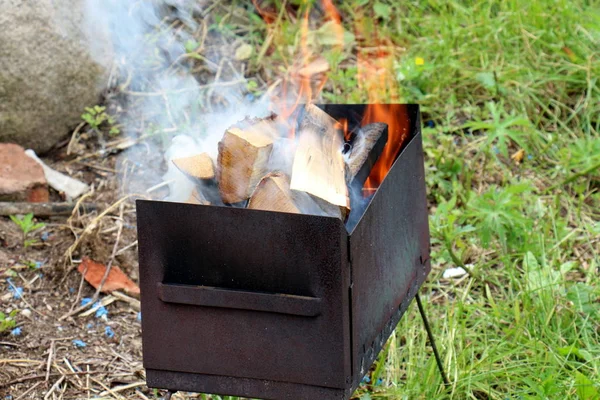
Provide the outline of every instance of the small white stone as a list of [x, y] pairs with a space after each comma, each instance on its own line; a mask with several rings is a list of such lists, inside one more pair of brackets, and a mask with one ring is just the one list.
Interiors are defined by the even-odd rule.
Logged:
[[31, 310], [27, 309], [22, 309], [24, 310], [21, 310], [20, 314], [25, 317], [28, 318], [30, 318], [32, 314]]
[[467, 272], [464, 268], [460, 267], [455, 267], [457, 268], [449, 268], [444, 271], [442, 277], [445, 279], [456, 278], [464, 276]]

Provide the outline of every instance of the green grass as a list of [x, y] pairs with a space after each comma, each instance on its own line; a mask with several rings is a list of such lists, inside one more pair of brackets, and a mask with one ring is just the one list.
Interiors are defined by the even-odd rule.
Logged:
[[[434, 122], [434, 127], [424, 129], [429, 202], [433, 207], [431, 218], [433, 271], [422, 292], [452, 386], [444, 389], [415, 305], [410, 306], [379, 362], [385, 367], [371, 371], [381, 383], [362, 387], [358, 395], [366, 399], [530, 399], [600, 399], [600, 193], [600, 85], [600, 7], [598, 2], [549, 0], [533, 2], [385, 1], [372, 2], [353, 0], [340, 6], [345, 28], [355, 38], [342, 51], [317, 43], [310, 49], [330, 59], [332, 71], [322, 97], [329, 102], [365, 102], [369, 98], [357, 80], [357, 63], [351, 50], [357, 46], [361, 30], [373, 33], [369, 37], [390, 38], [394, 47], [392, 72], [397, 90], [381, 89], [381, 100], [421, 103], [426, 119]], [[283, 14], [281, 21], [269, 26], [256, 20], [256, 45], [259, 50], [267, 39], [276, 50], [254, 63], [255, 73], [292, 64], [298, 50], [299, 23], [293, 24]], [[440, 279], [444, 268], [470, 265], [470, 276], [452, 281]], [[510, 156], [522, 148], [526, 154], [519, 165]]]
[[[432, 240], [433, 270], [421, 293], [452, 385], [443, 387], [416, 306], [412, 304], [371, 374], [371, 384], [362, 386], [357, 395], [364, 399], [600, 399], [600, 62], [600, 2], [591, 0], [489, 1], [441, 1], [356, 0], [337, 2], [343, 17], [344, 47], [337, 46], [330, 29], [315, 12], [314, 2], [272, 0], [258, 2], [271, 11], [275, 21], [268, 24], [236, 2], [215, 5], [217, 16], [209, 31], [227, 39], [238, 38], [255, 49], [246, 69], [249, 91], [258, 95], [268, 90], [264, 83], [289, 74], [302, 52], [303, 39], [310, 56], [323, 55], [332, 67], [319, 101], [354, 104], [371, 100], [420, 103], [428, 127], [423, 130]], [[365, 58], [364, 47], [386, 46], [389, 56], [386, 85], [369, 91], [361, 78], [357, 58]], [[469, 269], [469, 276], [456, 280], [442, 280], [443, 270], [459, 265]], [[301, 33], [302, 15], [312, 9], [311, 32], [304, 39]], [[521, 150], [525, 152], [520, 164], [510, 157]]]

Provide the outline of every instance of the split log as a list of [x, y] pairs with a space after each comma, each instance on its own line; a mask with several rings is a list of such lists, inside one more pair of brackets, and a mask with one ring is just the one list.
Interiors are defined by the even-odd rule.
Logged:
[[259, 181], [267, 172], [267, 166], [273, 146], [273, 139], [268, 136], [255, 131], [242, 130], [238, 128], [229, 128], [218, 145], [217, 173], [219, 189], [223, 202], [227, 204], [237, 203], [249, 199]]
[[197, 188], [194, 188], [188, 199], [187, 198], [186, 203], [200, 205], [209, 205], [211, 204]]
[[243, 131], [257, 134], [263, 136], [267, 136], [275, 141], [281, 136], [279, 132], [282, 122], [278, 118], [276, 114], [270, 114], [269, 116], [262, 118], [251, 118], [247, 117], [233, 125], [231, 128], [238, 128]]
[[304, 110], [298, 131], [298, 143], [292, 169], [291, 190], [305, 192], [311, 195], [327, 215], [339, 217], [344, 221], [350, 209], [348, 193], [345, 177], [345, 165], [342, 152], [343, 142], [343, 133], [336, 128], [337, 122], [326, 113], [314, 105], [307, 105]]
[[291, 213], [300, 213], [299, 209], [296, 205], [293, 198], [293, 194], [290, 188], [290, 182], [287, 176], [279, 172], [267, 174], [259, 183], [254, 191], [249, 201], [248, 208], [253, 209]]
[[182, 158], [174, 159], [173, 162], [181, 172], [182, 172], [188, 177], [192, 179], [203, 180], [210, 180], [215, 178], [215, 171], [212, 159], [210, 157], [207, 153], [202, 153], [197, 155]]
[[376, 162], [382, 153], [388, 139], [388, 124], [378, 122], [369, 124], [362, 127], [358, 130], [352, 144], [351, 150], [346, 155], [346, 163], [348, 167], [348, 172], [346, 176], [346, 181], [362, 187]]

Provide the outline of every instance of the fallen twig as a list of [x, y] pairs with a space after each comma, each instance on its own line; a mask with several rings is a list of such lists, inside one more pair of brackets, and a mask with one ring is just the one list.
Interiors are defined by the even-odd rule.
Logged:
[[122, 248], [118, 251], [117, 251], [116, 255], [119, 255], [131, 248], [137, 245], [138, 243], [138, 241], [136, 239], [135, 241], [128, 245]]
[[0, 216], [33, 214], [38, 217], [64, 216], [71, 215], [77, 206], [80, 212], [89, 212], [97, 210], [97, 205], [93, 203], [81, 204], [61, 202], [62, 203], [39, 203], [17, 202], [0, 202]]
[[73, 146], [77, 143], [78, 139], [77, 135], [81, 129], [85, 126], [86, 122], [81, 122], [75, 129], [72, 134], [69, 142], [67, 148], [67, 155], [70, 155], [73, 149]]
[[126, 399], [117, 393], [115, 392], [105, 385], [100, 381], [90, 376], [90, 380], [91, 380], [102, 387], [103, 388], [104, 388], [106, 392], [119, 400], [126, 400]]
[[39, 364], [43, 364], [43, 361], [27, 359], [0, 359], [0, 364], [21, 363], [26, 363]]
[[106, 306], [116, 301], [116, 298], [112, 296], [106, 296], [96, 305], [92, 308], [80, 314], [80, 317], [85, 317], [90, 315], [97, 311], [97, 309], [101, 307], [102, 306]]
[[19, 400], [25, 398], [26, 395], [30, 393], [34, 390], [41, 384], [42, 384], [42, 381], [40, 381], [28, 389], [18, 397], [14, 400]]
[[141, 307], [141, 305], [140, 301], [136, 299], [126, 295], [125, 294], [118, 291], [114, 291], [113, 293], [112, 291], [112, 296], [113, 296], [120, 300], [128, 303], [135, 309], [139, 311]]
[[66, 250], [65, 254], [65, 258], [72, 261], [72, 256], [73, 252], [77, 249], [82, 240], [95, 229], [99, 221], [128, 199], [136, 197], [142, 198], [146, 198], [148, 197], [138, 194], [131, 194], [123, 197], [108, 207], [88, 224], [79, 237], [77, 237], [74, 243]]
[[[112, 388], [112, 392], [116, 393], [122, 391], [138, 387], [145, 385], [147, 383], [144, 381], [140, 381], [120, 386]], [[105, 396], [109, 394], [109, 392], [108, 391], [104, 391], [99, 394], [101, 396]]]
[[47, 382], [49, 379], [50, 374], [51, 370], [51, 365], [54, 353], [54, 347], [55, 341], [51, 339], [51, 343], [48, 356], [46, 368], [46, 374], [45, 381]]
[[[124, 197], [112, 205], [87, 226], [84, 232], [67, 251], [66, 253], [71, 258], [72, 253], [79, 243], [86, 232], [91, 232], [90, 226], [95, 226], [98, 221], [107, 214], [107, 213], [118, 205], [120, 206], [120, 217], [118, 226], [119, 226], [116, 239], [111, 256], [104, 275], [99, 285], [90, 302], [75, 309], [71, 309], [70, 311], [59, 318], [59, 322], [80, 312], [96, 302], [99, 297], [100, 292], [107, 278], [113, 263], [121, 236], [123, 225], [122, 219], [123, 217], [123, 204], [125, 200], [133, 196], [138, 196], [136, 195], [130, 195]], [[82, 276], [83, 280], [85, 276], [85, 270]]]
[[[13, 380], [6, 383], [1, 383], [0, 388], [9, 387], [9, 386], [37, 379], [45, 379], [45, 374], [40, 374], [36, 375], [32, 375], [19, 378]], [[50, 377], [66, 376], [77, 375], [88, 375], [98, 373], [98, 371], [80, 371], [82, 372], [68, 373], [50, 373]]]
[[62, 375], [49, 390], [44, 397], [44, 400], [45, 400], [49, 399], [51, 394], [55, 391], [65, 378], [65, 375]]
[[[62, 357], [64, 362], [72, 373], [73, 373], [77, 372], [66, 357]], [[83, 389], [83, 385], [81, 381], [80, 380], [79, 376], [75, 375], [74, 377], [77, 382], [77, 386], [81, 389]]]

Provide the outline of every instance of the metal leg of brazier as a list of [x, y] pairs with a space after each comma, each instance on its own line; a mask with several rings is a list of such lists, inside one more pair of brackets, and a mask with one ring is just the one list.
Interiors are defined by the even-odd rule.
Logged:
[[443, 366], [440, 356], [438, 352], [434, 337], [427, 319], [419, 294], [417, 292], [416, 297], [415, 295], [420, 314], [422, 318], [428, 337], [432, 347], [438, 368], [442, 377], [443, 381], [446, 386], [449, 386], [450, 384], [445, 372]]

